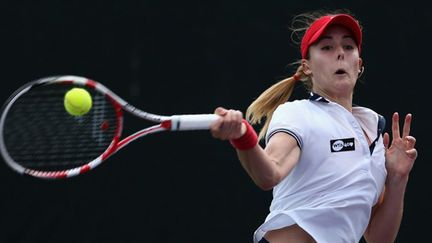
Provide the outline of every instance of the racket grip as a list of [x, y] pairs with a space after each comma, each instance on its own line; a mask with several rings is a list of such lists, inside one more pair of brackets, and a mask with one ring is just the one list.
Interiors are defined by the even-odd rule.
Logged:
[[215, 114], [199, 114], [195, 115], [175, 115], [171, 117], [171, 131], [176, 131], [197, 130], [207, 130], [209, 129], [211, 124], [219, 118], [219, 116]]

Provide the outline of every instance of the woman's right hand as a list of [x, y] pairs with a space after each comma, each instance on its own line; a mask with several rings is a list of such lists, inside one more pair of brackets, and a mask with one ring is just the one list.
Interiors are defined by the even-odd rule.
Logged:
[[229, 109], [229, 110], [225, 109], [221, 107], [216, 108], [214, 113], [221, 117], [213, 123], [210, 128], [210, 131], [213, 137], [222, 140], [227, 140], [236, 139], [242, 136], [246, 131], [246, 127], [243, 123], [243, 114], [241, 111]]

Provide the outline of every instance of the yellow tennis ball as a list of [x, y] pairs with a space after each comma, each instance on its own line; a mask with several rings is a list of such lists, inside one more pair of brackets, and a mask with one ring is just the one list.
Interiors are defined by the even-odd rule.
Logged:
[[81, 116], [87, 113], [91, 109], [92, 105], [92, 98], [88, 91], [82, 88], [72, 88], [65, 94], [64, 101], [64, 106], [66, 110], [70, 115], [75, 116]]

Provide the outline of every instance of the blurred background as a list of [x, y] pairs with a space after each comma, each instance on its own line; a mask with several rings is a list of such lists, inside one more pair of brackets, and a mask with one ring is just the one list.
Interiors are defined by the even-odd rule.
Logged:
[[[432, 211], [427, 198], [432, 193], [427, 179], [432, 158], [429, 141], [428, 94], [431, 50], [430, 11], [420, 0], [386, 3], [379, 1], [260, 1], [158, 1], [154, 0], [56, 1], [6, 1], [0, 3], [2, 77], [0, 93], [1, 102], [5, 102], [11, 93], [26, 82], [49, 75], [70, 74], [91, 78], [103, 83], [132, 104], [149, 112], [165, 115], [195, 113], [211, 113], [219, 106], [246, 111], [247, 107], [264, 89], [294, 72], [289, 64], [301, 58], [298, 48], [290, 39], [289, 23], [296, 14], [319, 9], [329, 10], [347, 8], [359, 19], [364, 28], [364, 42], [362, 54], [365, 72], [355, 92], [354, 103], [374, 109], [385, 116], [389, 124], [393, 112], [413, 113], [412, 133], [417, 139], [418, 158], [412, 172], [406, 194], [404, 216], [397, 242], [416, 242], [430, 237], [429, 230]], [[0, 163], [0, 243], [36, 242], [252, 242], [252, 234], [267, 216], [272, 191], [263, 191], [254, 185], [242, 168], [230, 143], [213, 139], [208, 131], [157, 134], [132, 143], [89, 174], [63, 181], [44, 181], [15, 174], [5, 163]], [[141, 121], [129, 117], [125, 119], [126, 135], [142, 127]], [[301, 85], [295, 92], [294, 99], [307, 95]]]

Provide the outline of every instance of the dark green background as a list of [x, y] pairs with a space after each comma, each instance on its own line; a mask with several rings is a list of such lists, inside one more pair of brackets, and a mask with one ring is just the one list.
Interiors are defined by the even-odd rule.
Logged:
[[[430, 97], [426, 86], [430, 85], [431, 50], [430, 11], [421, 1], [389, 2], [371, 1], [249, 1], [65, 1], [4, 1], [0, 3], [1, 14], [0, 43], [2, 64], [0, 97], [3, 103], [18, 86], [34, 79], [50, 75], [71, 74], [92, 78], [103, 83], [132, 104], [149, 112], [165, 115], [188, 113], [211, 113], [218, 105], [243, 111], [266, 88], [293, 71], [288, 64], [300, 58], [299, 50], [291, 41], [288, 26], [294, 15], [310, 10], [348, 8], [358, 17], [364, 27], [363, 57], [365, 72], [355, 94], [354, 103], [371, 108], [385, 116], [389, 125], [392, 112], [398, 111], [403, 115], [409, 112], [413, 113], [412, 134], [416, 137], [419, 156], [412, 172], [406, 194], [405, 214], [397, 242], [423, 242], [430, 237], [430, 219], [432, 215], [429, 199], [431, 192], [429, 179], [431, 164], [429, 118]], [[0, 242], [252, 242], [252, 234], [265, 218], [271, 198], [271, 192], [264, 192], [254, 185], [237, 161], [235, 152], [228, 143], [214, 140], [207, 131], [160, 134], [144, 138], [129, 145], [89, 174], [63, 181], [44, 181], [17, 175], [4, 164], [0, 163]], [[125, 118], [126, 134], [143, 127], [139, 120]], [[306, 94], [300, 86], [293, 97], [300, 98]]]

